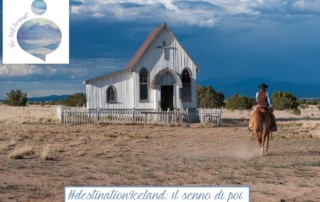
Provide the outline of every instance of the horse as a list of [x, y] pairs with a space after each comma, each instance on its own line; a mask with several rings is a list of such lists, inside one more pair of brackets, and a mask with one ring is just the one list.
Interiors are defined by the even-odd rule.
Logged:
[[264, 147], [265, 141], [267, 141], [266, 144], [267, 143], [265, 151], [268, 151], [270, 136], [269, 138], [270, 132], [271, 121], [270, 112], [265, 108], [257, 108], [253, 113], [250, 121], [251, 121], [253, 132], [254, 133], [259, 144], [261, 149], [260, 154], [262, 157], [264, 154]]

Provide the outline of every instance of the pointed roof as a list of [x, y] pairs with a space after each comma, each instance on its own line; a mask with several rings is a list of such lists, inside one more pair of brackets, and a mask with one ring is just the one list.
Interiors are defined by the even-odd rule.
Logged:
[[132, 71], [135, 66], [154, 40], [160, 33], [165, 27], [174, 37], [196, 66], [198, 72], [199, 70], [199, 69], [197, 65], [191, 58], [187, 52], [179, 42], [175, 36], [166, 23], [164, 23], [162, 24], [153, 30], [141, 46], [138, 50], [125, 68], [119, 71], [114, 72], [103, 75], [90, 79], [84, 81], [84, 84], [87, 84], [92, 82], [93, 81], [101, 79], [120, 73], [124, 71]]
[[[174, 37], [177, 41], [178, 41], [171, 30], [170, 29], [166, 23], [163, 23], [163, 24], [154, 29], [146, 39], [144, 42], [135, 54], [128, 64], [126, 68], [127, 69], [131, 71], [132, 71], [134, 67], [138, 62], [143, 55], [154, 40], [165, 27]], [[181, 46], [184, 50], [185, 52], [185, 49]], [[199, 70], [198, 66], [197, 69], [198, 70]]]
[[163, 24], [159, 26], [150, 33], [150, 34], [146, 39], [142, 45], [138, 50], [130, 61], [127, 66], [128, 69], [132, 70], [133, 68], [145, 52], [152, 42], [163, 28], [168, 25], [165, 24], [167, 23], [163, 23]]

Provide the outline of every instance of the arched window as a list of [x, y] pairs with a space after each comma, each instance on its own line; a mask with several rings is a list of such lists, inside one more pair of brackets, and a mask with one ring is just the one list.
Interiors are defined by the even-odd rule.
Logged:
[[108, 104], [110, 102], [116, 102], [117, 95], [116, 94], [116, 90], [113, 86], [109, 86], [107, 89], [106, 93], [107, 99]]
[[189, 69], [184, 69], [181, 76], [182, 78], [181, 77], [183, 87], [182, 88], [182, 96], [181, 94], [182, 101], [191, 101], [191, 79], [190, 74], [188, 70]]
[[142, 68], [139, 75], [140, 79], [140, 100], [148, 100], [148, 72], [146, 68]]

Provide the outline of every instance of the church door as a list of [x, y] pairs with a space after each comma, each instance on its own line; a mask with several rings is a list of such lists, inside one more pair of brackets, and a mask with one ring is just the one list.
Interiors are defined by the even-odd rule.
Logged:
[[165, 110], [171, 109], [169, 110], [173, 110], [173, 85], [168, 85], [170, 86], [161, 86], [161, 109], [167, 111]]

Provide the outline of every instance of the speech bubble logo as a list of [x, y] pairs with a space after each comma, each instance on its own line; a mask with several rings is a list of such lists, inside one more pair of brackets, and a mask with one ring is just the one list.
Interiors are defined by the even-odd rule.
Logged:
[[41, 15], [45, 13], [47, 9], [47, 4], [42, 0], [36, 0], [32, 3], [31, 8], [34, 14], [35, 13], [37, 15]]
[[62, 39], [62, 35], [60, 30], [58, 26], [53, 22], [47, 19], [37, 18], [26, 21], [21, 26], [18, 31], [17, 36], [17, 40], [20, 47], [26, 52], [46, 62], [46, 55], [54, 51], [58, 48], [60, 44]]

